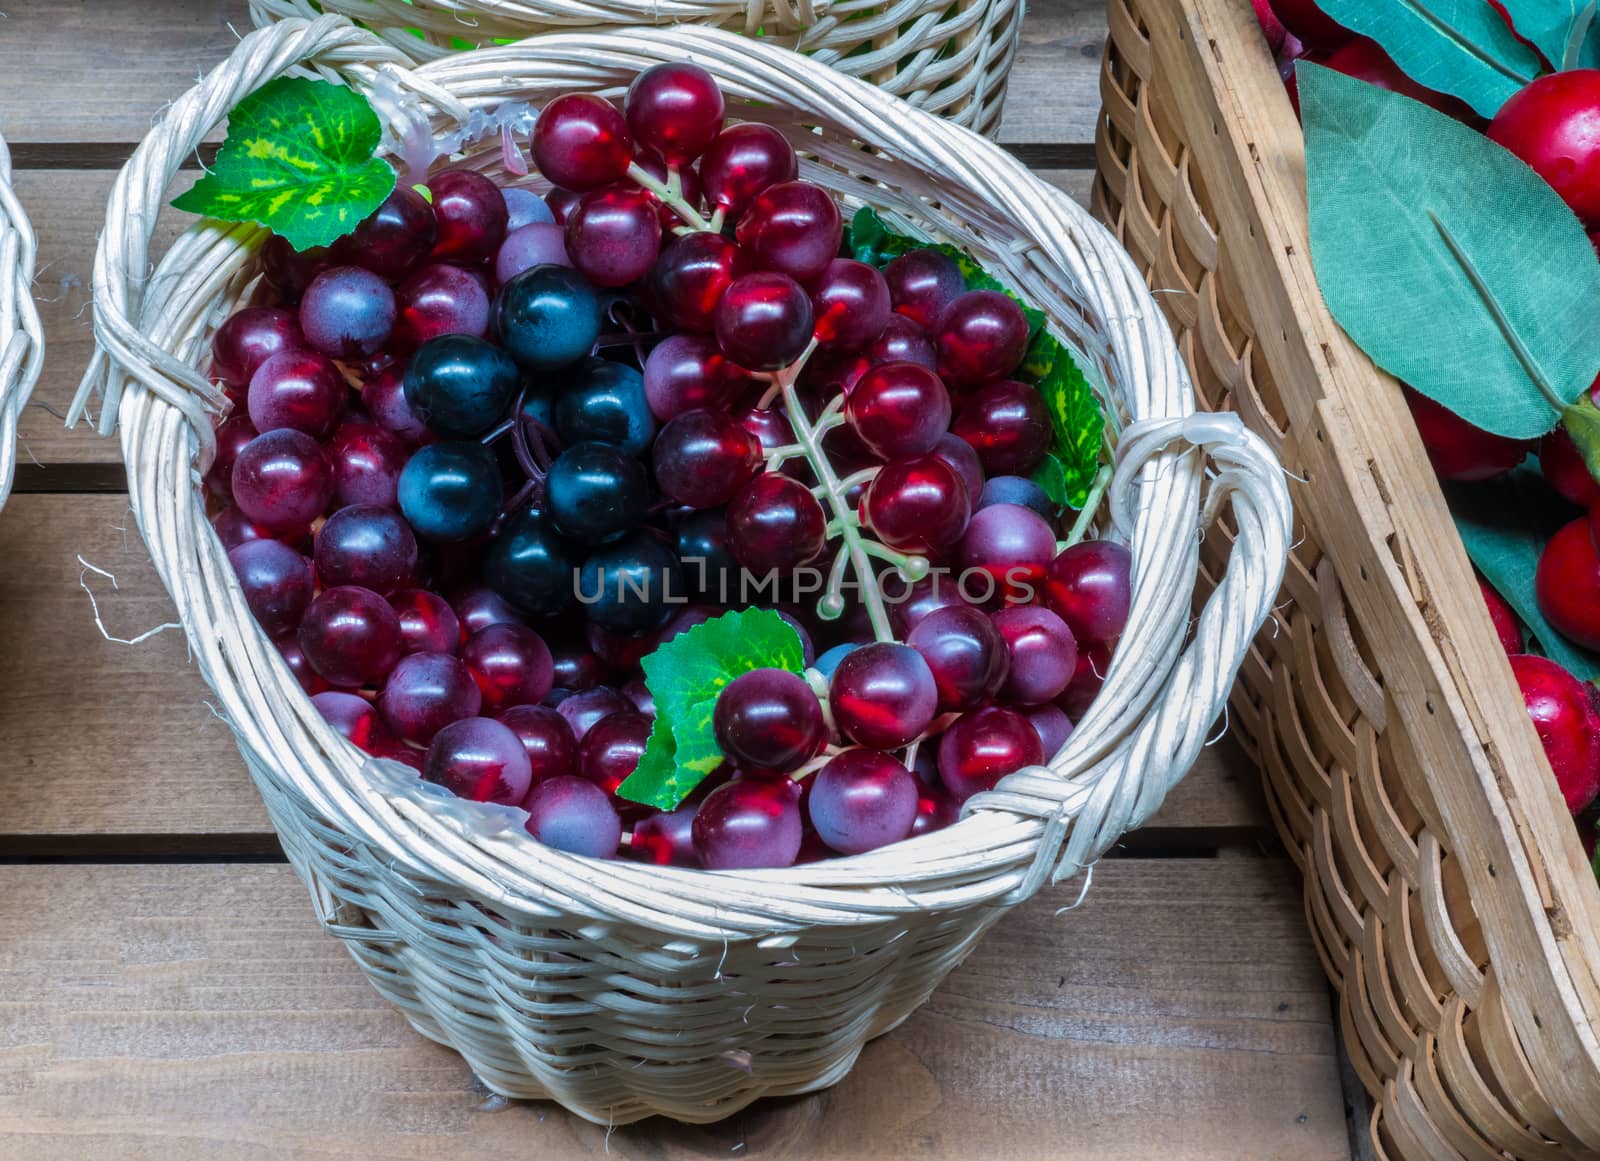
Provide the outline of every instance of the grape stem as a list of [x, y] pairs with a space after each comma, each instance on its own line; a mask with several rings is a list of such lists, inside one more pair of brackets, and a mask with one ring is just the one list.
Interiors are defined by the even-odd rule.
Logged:
[[1084, 539], [1113, 476], [1113, 468], [1109, 465], [1103, 465], [1095, 477], [1084, 505], [1076, 518], [1066, 541], [1058, 544], [1058, 551], [1063, 551], [1079, 543]]
[[[808, 419], [797, 390], [797, 383], [804, 366], [818, 345], [815, 338], [795, 362], [773, 374], [773, 384], [783, 397], [788, 419], [795, 433], [796, 444], [817, 478], [822, 499], [833, 516], [829, 531], [835, 528], [842, 544], [841, 556], [847, 556], [857, 578], [859, 590], [876, 638], [879, 642], [893, 642], [895, 637], [885, 605], [872, 571], [871, 554], [857, 522], [849, 518], [855, 515], [845, 498], [846, 491], [822, 447], [822, 437], [830, 430], [842, 404], [842, 395], [831, 401], [814, 423]], [[828, 619], [836, 619], [844, 610], [837, 590], [842, 581], [837, 560], [830, 579], [830, 591], [818, 605], [819, 614]]]
[[713, 226], [698, 210], [683, 198], [681, 191], [681, 182], [675, 173], [669, 174], [669, 182], [660, 181], [636, 163], [630, 163], [627, 173], [631, 180], [657, 197], [662, 204], [672, 209], [685, 224], [698, 231], [712, 230]]

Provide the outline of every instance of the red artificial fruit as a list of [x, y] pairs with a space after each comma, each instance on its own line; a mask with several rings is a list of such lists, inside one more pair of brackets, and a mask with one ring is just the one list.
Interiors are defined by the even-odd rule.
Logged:
[[1591, 516], [1572, 521], [1551, 537], [1540, 556], [1535, 579], [1537, 600], [1541, 611], [1554, 629], [1573, 643], [1590, 650], [1600, 650], [1600, 552], [1596, 551], [1590, 524], [1600, 516], [1599, 508], [1591, 510]]
[[1324, 13], [1314, 0], [1271, 0], [1271, 7], [1284, 26], [1313, 50], [1331, 51], [1350, 39], [1353, 34]]
[[1482, 481], [1505, 474], [1520, 464], [1532, 448], [1532, 441], [1515, 440], [1491, 434], [1470, 424], [1440, 404], [1405, 386], [1404, 394], [1432, 466], [1440, 479], [1456, 481]]
[[1587, 508], [1600, 496], [1600, 484], [1596, 483], [1573, 440], [1564, 427], [1558, 427], [1541, 439], [1538, 454], [1542, 473], [1549, 484], [1566, 499], [1580, 507]]
[[1539, 77], [1506, 101], [1489, 125], [1487, 135], [1531, 166], [1591, 229], [1600, 227], [1600, 69], [1576, 69]]
[[1527, 654], [1510, 657], [1512, 669], [1570, 813], [1578, 814], [1600, 794], [1600, 735], [1596, 729], [1596, 716], [1586, 685], [1556, 663], [1542, 657]]
[[1273, 10], [1270, 0], [1252, 0], [1256, 17], [1271, 51], [1276, 55], [1281, 49], [1288, 32]]
[[1334, 51], [1313, 55], [1310, 59], [1335, 71], [1383, 89], [1409, 97], [1459, 120], [1481, 124], [1473, 110], [1460, 99], [1422, 86], [1407, 76], [1378, 43], [1365, 37], [1354, 37]]
[[1524, 651], [1524, 640], [1519, 620], [1509, 604], [1487, 581], [1479, 576], [1478, 581], [1481, 594], [1490, 615], [1498, 640], [1508, 655], [1518, 655]]

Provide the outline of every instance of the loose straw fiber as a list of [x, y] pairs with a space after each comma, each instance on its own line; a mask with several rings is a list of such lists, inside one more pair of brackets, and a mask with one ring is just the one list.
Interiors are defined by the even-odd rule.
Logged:
[[[550, 1098], [597, 1122], [622, 1123], [659, 1112], [692, 1122], [719, 1119], [762, 1095], [808, 1092], [839, 1080], [867, 1041], [903, 1021], [1001, 914], [1051, 880], [1077, 875], [1124, 832], [1153, 813], [1214, 730], [1234, 673], [1280, 582], [1290, 525], [1286, 487], [1271, 453], [1233, 419], [1192, 414], [1193, 394], [1167, 326], [1122, 250], [1087, 214], [984, 139], [787, 49], [701, 27], [550, 35], [410, 66], [401, 53], [340, 17], [285, 21], [245, 38], [231, 57], [170, 108], [117, 179], [96, 261], [96, 332], [102, 349], [84, 384], [119, 421], [134, 510], [200, 666], [259, 786], [285, 847], [329, 927], [420, 1032], [457, 1048], [492, 1090], [514, 1097]], [[1050, 767], [1023, 770], [969, 804], [968, 817], [946, 830], [865, 855], [780, 870], [719, 873], [588, 860], [543, 847], [521, 831], [522, 813], [449, 800], [401, 766], [369, 760], [325, 724], [250, 616], [207, 517], [194, 470], [209, 457], [212, 390], [201, 372], [211, 331], [254, 293], [261, 228], [204, 221], [178, 240], [149, 279], [150, 237], [178, 168], [240, 97], [297, 67], [412, 99], [379, 101], [390, 112], [416, 104], [443, 129], [511, 98], [540, 104], [570, 90], [616, 97], [642, 68], [687, 58], [712, 71], [728, 96], [730, 115], [774, 123], [803, 150], [802, 174], [854, 203], [866, 198], [899, 225], [959, 244], [1048, 315], [1052, 328], [1095, 360], [1121, 437], [1111, 511], [1134, 556], [1132, 617], [1101, 695]], [[1200, 535], [1219, 506], [1229, 506], [1240, 532], [1225, 576], [1197, 619], [1191, 619]], [[465, 162], [498, 175], [498, 139]]]

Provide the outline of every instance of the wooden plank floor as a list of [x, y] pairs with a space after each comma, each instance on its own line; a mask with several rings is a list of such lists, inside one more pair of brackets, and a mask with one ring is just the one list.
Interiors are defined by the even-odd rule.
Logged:
[[[1050, 893], [1007, 919], [911, 1022], [868, 1048], [855, 1072], [830, 1093], [762, 1104], [720, 1125], [688, 1128], [655, 1121], [608, 1134], [547, 1104], [500, 1107], [452, 1054], [418, 1037], [369, 989], [337, 943], [322, 936], [178, 632], [166, 631], [137, 646], [114, 643], [168, 622], [172, 613], [131, 528], [116, 445], [58, 421], [92, 348], [88, 285], [97, 228], [115, 169], [157, 114], [248, 29], [244, 0], [38, 0], [9, 7], [0, 23], [0, 127], [11, 141], [42, 248], [37, 291], [50, 345], [44, 378], [24, 422], [19, 487], [0, 524], [0, 982], [0, 1161], [397, 1158], [695, 1157], [834, 1158], [1343, 1158], [1351, 1156], [1328, 993], [1306, 932], [1293, 868], [1276, 853], [1253, 770], [1229, 742], [1212, 748], [1155, 819], [1098, 867], [1084, 905], [1056, 916], [1070, 892]], [[1028, 15], [1001, 140], [1053, 183], [1086, 201], [1104, 16], [1101, 0], [1036, 0]], [[103, 632], [82, 583], [97, 597]]]

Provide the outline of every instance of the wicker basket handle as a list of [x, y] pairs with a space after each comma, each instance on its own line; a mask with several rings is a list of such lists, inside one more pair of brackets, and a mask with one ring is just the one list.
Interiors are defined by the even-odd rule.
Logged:
[[32, 295], [37, 246], [35, 235], [13, 189], [10, 151], [4, 140], [0, 138], [0, 509], [4, 506], [14, 477], [17, 431], [22, 410], [39, 375], [44, 357], [43, 330]]
[[[1017, 772], [972, 804], [976, 809], [1003, 809], [1044, 819], [1047, 829], [1031, 869], [1012, 895], [1018, 902], [1048, 882], [1070, 877], [1090, 865], [1126, 832], [1148, 820], [1212, 738], [1238, 668], [1260, 626], [1270, 614], [1282, 582], [1290, 541], [1293, 514], [1283, 471], [1270, 447], [1231, 413], [1199, 413], [1187, 417], [1138, 421], [1123, 431], [1118, 448], [1118, 471], [1110, 496], [1116, 526], [1124, 532], [1139, 527], [1141, 469], [1179, 442], [1205, 451], [1214, 466], [1198, 531], [1204, 535], [1227, 504], [1237, 529], [1226, 572], [1194, 624], [1192, 635], [1167, 677], [1167, 693], [1109, 758], [1070, 781], [1043, 766]], [[1072, 764], [1071, 742], [1058, 760], [1066, 768]], [[1094, 734], [1094, 710], [1079, 725]]]
[[[223, 404], [223, 395], [200, 371], [167, 351], [157, 320], [178, 293], [197, 295], [215, 291], [215, 285], [187, 285], [178, 270], [158, 286], [152, 277], [151, 244], [167, 191], [184, 163], [225, 119], [239, 100], [270, 80], [299, 69], [309, 69], [332, 79], [375, 63], [411, 64], [406, 56], [339, 16], [325, 16], [312, 21], [290, 20], [244, 37], [231, 55], [168, 108], [156, 130], [148, 134], [118, 176], [109, 197], [106, 220], [97, 249], [93, 274], [96, 351], [68, 411], [68, 426], [74, 425], [97, 394], [103, 401], [97, 429], [108, 436], [115, 427], [124, 374], [113, 374], [114, 367], [184, 414], [200, 445], [199, 471], [209, 467], [215, 444], [209, 415]], [[264, 240], [268, 231], [252, 224], [205, 222], [201, 228], [219, 239], [250, 235]]]

